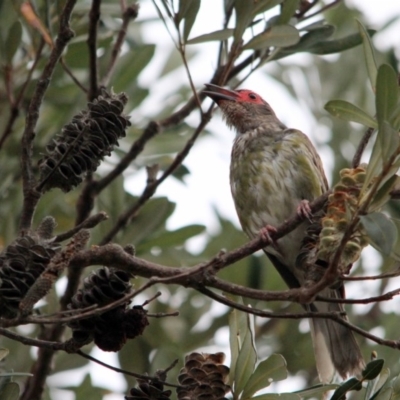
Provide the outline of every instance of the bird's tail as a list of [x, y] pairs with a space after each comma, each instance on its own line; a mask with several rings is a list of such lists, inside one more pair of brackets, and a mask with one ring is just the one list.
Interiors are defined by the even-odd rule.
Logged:
[[[332, 320], [319, 318], [312, 318], [310, 322], [312, 336], [317, 368], [321, 383], [327, 383], [331, 382], [336, 370], [343, 379], [350, 375], [356, 375], [360, 374], [365, 364], [358, 344], [352, 331], [346, 327]], [[343, 305], [336, 303], [328, 303], [316, 302], [307, 306], [309, 311], [328, 312], [344, 312]], [[337, 291], [328, 288], [330, 297], [337, 296]]]

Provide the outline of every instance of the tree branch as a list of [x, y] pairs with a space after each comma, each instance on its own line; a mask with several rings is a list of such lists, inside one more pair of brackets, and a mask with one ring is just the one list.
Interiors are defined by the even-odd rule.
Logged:
[[33, 143], [35, 136], [35, 130], [39, 115], [39, 110], [46, 92], [51, 80], [52, 75], [57, 64], [65, 47], [74, 34], [70, 27], [69, 22], [76, 0], [68, 0], [60, 17], [60, 26], [58, 35], [54, 46], [33, 94], [28, 109], [27, 117], [21, 145], [22, 149], [21, 159], [22, 165], [22, 174], [24, 198], [23, 208], [20, 223], [20, 230], [23, 232], [30, 228], [35, 207], [41, 195], [34, 190], [35, 180], [32, 170]]

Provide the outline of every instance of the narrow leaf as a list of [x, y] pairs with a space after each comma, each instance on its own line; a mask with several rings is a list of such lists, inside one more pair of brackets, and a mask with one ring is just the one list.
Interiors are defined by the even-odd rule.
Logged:
[[381, 141], [382, 159], [383, 166], [387, 161], [393, 154], [393, 153], [397, 151], [400, 142], [399, 137], [399, 133], [391, 126], [390, 126], [388, 122], [384, 120], [380, 126], [377, 139]]
[[378, 122], [380, 126], [386, 119], [388, 121], [396, 107], [398, 100], [398, 88], [397, 77], [396, 73], [391, 66], [387, 64], [384, 64], [379, 67], [377, 75], [376, 86], [376, 109]]
[[234, 5], [236, 17], [236, 24], [234, 32], [234, 39], [236, 43], [241, 42], [242, 38], [244, 32], [249, 25], [252, 20], [252, 13], [254, 5], [254, 2], [249, 0], [244, 1], [242, 0], [236, 0]]
[[254, 369], [257, 357], [253, 342], [253, 334], [250, 328], [250, 319], [248, 315], [246, 315], [247, 327], [243, 342], [238, 354], [237, 362], [235, 370], [234, 391], [235, 395], [237, 396], [242, 392], [248, 381], [250, 377], [254, 372]]
[[179, 3], [179, 7], [178, 12], [176, 17], [178, 25], [182, 20], [183, 20], [190, 11], [193, 5], [193, 0], [180, 0]]
[[0, 348], [0, 361], [4, 359], [4, 358], [8, 356], [9, 352], [9, 349], [5, 348]]
[[[231, 355], [230, 378], [230, 383], [231, 387], [234, 379], [236, 366], [240, 348], [241, 348], [247, 328], [246, 314], [235, 309], [229, 314], [229, 327], [230, 349]], [[235, 301], [240, 302], [242, 305], [241, 301], [235, 298]]]
[[377, 74], [377, 63], [376, 63], [374, 51], [369, 33], [360, 21], [356, 20], [357, 22], [359, 31], [362, 38], [365, 60], [369, 78], [373, 91], [375, 91], [376, 78]]
[[299, 28], [299, 31], [311, 31], [315, 29], [318, 29], [326, 25], [326, 20], [322, 19], [311, 23], [310, 24], [305, 26], [301, 28]]
[[8, 382], [3, 386], [0, 394], [1, 396], [1, 400], [18, 400], [19, 398], [20, 391], [19, 389], [19, 385], [15, 382]]
[[252, 16], [254, 17], [258, 14], [262, 13], [274, 7], [279, 4], [280, 4], [285, 0], [259, 0], [253, 5]]
[[386, 256], [390, 255], [394, 244], [397, 240], [398, 233], [395, 224], [383, 213], [376, 212], [362, 217], [360, 217], [363, 226], [372, 244]]
[[330, 399], [331, 400], [341, 400], [346, 398], [346, 392], [354, 390], [358, 391], [362, 389], [362, 385], [360, 381], [356, 378], [352, 378], [342, 384], [338, 389], [336, 389], [333, 395]]
[[390, 193], [393, 189], [396, 184], [399, 183], [399, 177], [395, 174], [390, 177], [390, 178], [386, 180], [378, 190], [375, 195], [369, 209], [371, 211], [379, 210], [383, 205], [387, 203], [390, 199], [391, 198]]
[[[356, 33], [339, 39], [321, 42], [306, 50], [312, 53], [321, 55], [330, 54], [341, 52], [350, 49], [359, 45], [362, 43], [362, 39], [359, 33]], [[370, 31], [374, 33], [376, 31]]]
[[317, 385], [307, 388], [303, 390], [294, 392], [295, 393], [299, 394], [302, 398], [307, 397], [319, 398], [323, 398], [323, 394], [329, 391], [337, 389], [340, 386], [337, 384], [317, 384]]
[[299, 33], [297, 29], [290, 25], [279, 25], [271, 27], [264, 32], [256, 36], [249, 41], [242, 49], [264, 49], [272, 46], [277, 47], [285, 47], [290, 46], [298, 42], [300, 39]]
[[143, 252], [148, 251], [155, 246], [157, 246], [164, 249], [168, 248], [172, 248], [176, 246], [183, 245], [185, 241], [205, 231], [205, 227], [201, 225], [190, 225], [178, 229], [174, 231], [170, 231], [164, 232], [160, 234], [155, 235], [142, 243], [137, 247], [137, 251]]
[[379, 392], [383, 386], [387, 381], [390, 375], [390, 370], [387, 368], [383, 368], [379, 376], [373, 380], [368, 382], [366, 390], [366, 394], [365, 399], [369, 399], [374, 395]]
[[388, 387], [377, 393], [373, 397], [372, 396], [370, 400], [392, 400], [393, 390], [391, 387]]
[[301, 38], [298, 44], [293, 48], [297, 51], [304, 51], [316, 44], [321, 42], [324, 40], [329, 38], [335, 32], [335, 26], [326, 24], [322, 26], [316, 27], [305, 34]]
[[51, 36], [50, 36], [47, 28], [35, 12], [30, 2], [26, 1], [21, 4], [20, 9], [21, 13], [28, 23], [34, 28], [39, 31], [45, 42], [51, 47], [53, 46], [53, 42]]
[[234, 31], [233, 29], [221, 29], [223, 30], [219, 30], [206, 34], [204, 34], [194, 38], [187, 41], [187, 44], [196, 44], [211, 41], [218, 41], [225, 40], [232, 36]]
[[300, 0], [286, 0], [283, 4], [281, 13], [278, 19], [278, 24], [287, 24], [294, 15], [299, 6]]
[[265, 360], [261, 362], [256, 368], [254, 372], [248, 381], [243, 391], [241, 398], [245, 399], [250, 398], [258, 391], [269, 386], [273, 382], [286, 379], [288, 375], [288, 372], [286, 366], [286, 362], [282, 355], [278, 354], [273, 354]]
[[327, 103], [324, 108], [332, 115], [342, 119], [348, 121], [356, 122], [364, 125], [368, 127], [377, 127], [377, 122], [369, 115], [364, 111], [358, 107], [346, 101], [342, 100], [332, 100]]
[[301, 400], [301, 398], [299, 395], [292, 393], [282, 393], [278, 394], [266, 394], [253, 397], [251, 400]]
[[398, 375], [396, 375], [398, 376], [394, 378], [392, 382], [392, 386], [396, 394], [399, 394], [400, 392], [400, 374]]
[[5, 53], [7, 62], [11, 64], [13, 58], [21, 42], [22, 34], [22, 27], [21, 23], [17, 19], [9, 29], [7, 37], [5, 41]]
[[[200, 0], [191, 0], [191, 5], [189, 9], [185, 14], [184, 19], [184, 29], [183, 36], [184, 42], [186, 42], [196, 19], [196, 17], [200, 8]], [[182, 1], [185, 2], [186, 0]]]
[[381, 372], [384, 364], [384, 360], [382, 359], [377, 359], [368, 363], [362, 373], [363, 378], [367, 380], [372, 380], [376, 378]]

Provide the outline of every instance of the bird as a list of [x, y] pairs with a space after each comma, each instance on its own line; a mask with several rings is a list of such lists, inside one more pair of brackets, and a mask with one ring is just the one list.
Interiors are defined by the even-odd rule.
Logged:
[[[226, 124], [237, 132], [231, 152], [230, 177], [230, 188], [241, 227], [250, 239], [262, 235], [267, 237], [278, 226], [298, 212], [306, 217], [302, 223], [290, 233], [263, 249], [289, 288], [299, 288], [305, 286], [307, 278], [304, 263], [306, 248], [310, 248], [310, 233], [316, 230], [309, 203], [327, 191], [329, 187], [320, 157], [307, 135], [299, 130], [287, 128], [278, 118], [269, 104], [259, 95], [253, 91], [245, 89], [232, 90], [213, 84], [207, 84], [203, 93], [212, 99], [220, 108]], [[319, 379], [323, 383], [329, 383], [334, 379], [336, 372], [344, 379], [351, 375], [359, 375], [365, 365], [360, 348], [351, 330], [331, 319], [310, 318], [310, 328]], [[343, 304], [314, 301], [309, 304], [301, 304], [309, 312], [341, 312], [345, 320]], [[343, 283], [339, 282], [318, 294], [322, 296], [337, 299], [345, 298]]]

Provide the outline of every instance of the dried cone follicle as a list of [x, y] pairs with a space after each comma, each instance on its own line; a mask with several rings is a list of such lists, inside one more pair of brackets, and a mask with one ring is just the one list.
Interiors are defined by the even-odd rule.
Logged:
[[164, 386], [162, 382], [157, 381], [153, 381], [149, 382], [142, 380], [138, 379], [138, 388], [132, 388], [129, 395], [125, 396], [125, 400], [169, 400], [171, 395], [171, 390], [164, 390]]
[[92, 102], [88, 103], [87, 109], [74, 116], [71, 122], [63, 127], [61, 132], [47, 147], [47, 153], [39, 162], [39, 167], [43, 184], [42, 190], [46, 191], [58, 187], [67, 193], [81, 182], [87, 173], [95, 171], [105, 156], [110, 155], [115, 145], [118, 145], [118, 140], [125, 136], [125, 131], [130, 124], [129, 118], [123, 114], [123, 109], [127, 102], [127, 97], [124, 93], [118, 94], [109, 94], [104, 88], [101, 95]]
[[59, 244], [52, 241], [52, 233], [56, 224], [54, 218], [50, 217], [45, 217], [37, 229], [37, 230], [16, 239], [11, 244], [6, 247], [0, 255], [0, 317], [7, 318], [16, 318], [19, 312], [19, 305], [29, 290], [49, 264], [51, 260], [59, 249]]
[[[119, 351], [125, 343], [127, 339], [131, 339], [142, 334], [145, 328], [148, 324], [147, 315], [147, 311], [140, 306], [135, 306], [132, 308], [128, 308], [129, 302], [125, 302], [109, 311], [107, 311], [102, 314], [69, 323], [73, 331], [73, 339], [78, 347], [88, 343], [94, 340], [95, 344], [101, 349], [105, 351]], [[69, 308], [74, 310], [82, 308], [86, 308], [96, 304], [100, 307], [110, 304], [120, 299], [131, 291], [130, 275], [123, 271], [105, 267], [96, 271], [85, 279], [83, 286], [72, 299]]]
[[220, 400], [224, 399], [226, 394], [231, 390], [228, 384], [229, 368], [223, 364], [225, 357], [224, 353], [209, 354], [203, 353], [203, 354], [194, 352], [188, 355], [185, 359], [185, 365], [181, 370], [178, 377], [179, 384], [182, 386], [177, 389], [178, 400], [194, 400], [199, 399], [216, 400]]

